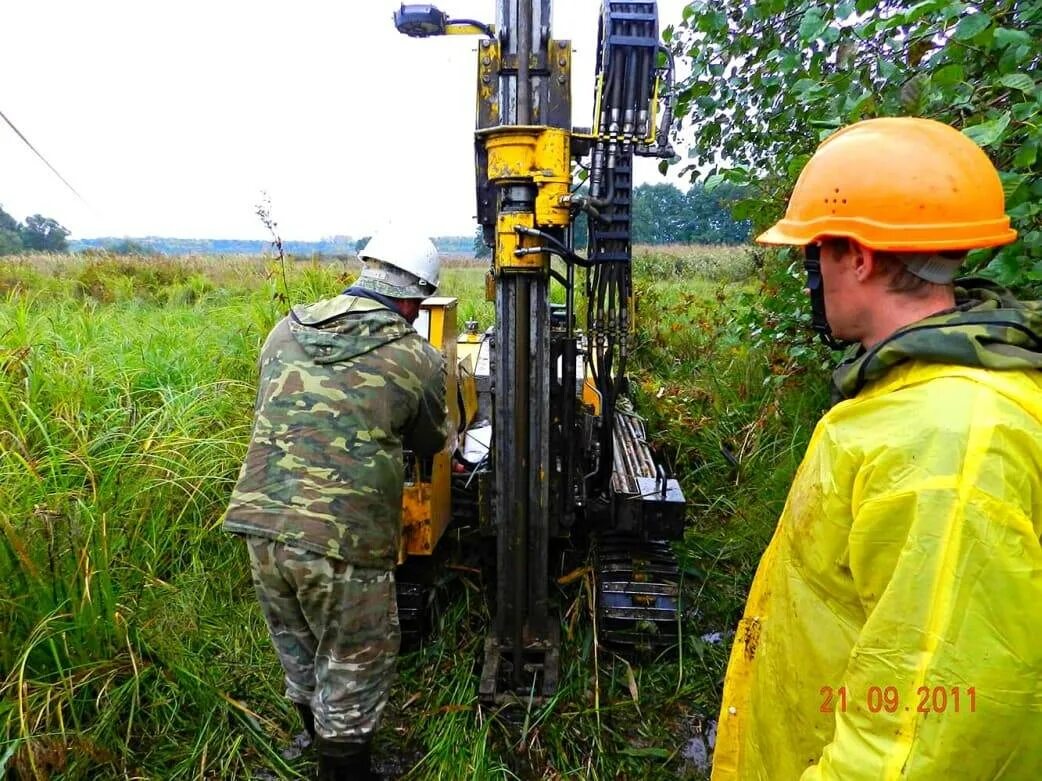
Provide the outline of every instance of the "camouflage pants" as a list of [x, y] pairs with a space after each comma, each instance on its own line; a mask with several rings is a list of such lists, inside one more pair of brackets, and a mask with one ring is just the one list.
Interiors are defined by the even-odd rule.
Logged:
[[258, 537], [247, 537], [253, 582], [276, 649], [285, 672], [286, 696], [293, 702], [312, 706], [317, 734], [332, 741], [361, 742], [369, 739], [375, 730], [388, 699], [400, 643], [394, 572], [360, 568], [292, 545]]

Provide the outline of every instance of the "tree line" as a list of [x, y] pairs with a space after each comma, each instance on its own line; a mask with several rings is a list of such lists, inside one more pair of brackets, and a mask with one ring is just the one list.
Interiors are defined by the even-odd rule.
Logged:
[[62, 252], [68, 251], [67, 238], [69, 231], [53, 219], [37, 214], [28, 217], [24, 223], [19, 222], [0, 206], [0, 255], [16, 254], [27, 251]]

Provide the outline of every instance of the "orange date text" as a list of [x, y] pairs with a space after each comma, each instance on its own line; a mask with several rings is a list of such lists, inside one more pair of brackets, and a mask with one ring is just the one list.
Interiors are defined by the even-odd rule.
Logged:
[[917, 713], [976, 713], [976, 687], [962, 687], [926, 686], [917, 687], [915, 695], [910, 703], [908, 695], [904, 695], [904, 703], [898, 688], [894, 686], [868, 686], [862, 696], [855, 700], [847, 686], [836, 687], [822, 686], [819, 691], [821, 698], [820, 713], [845, 713], [849, 706], [862, 706], [870, 713], [894, 713], [903, 708], [907, 710], [914, 706]]

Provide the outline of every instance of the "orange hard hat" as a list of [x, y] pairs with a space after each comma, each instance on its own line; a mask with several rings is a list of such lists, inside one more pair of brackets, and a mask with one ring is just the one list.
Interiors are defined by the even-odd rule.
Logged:
[[933, 252], [991, 247], [1011, 243], [1017, 235], [1004, 211], [1004, 193], [998, 173], [984, 152], [973, 141], [947, 124], [920, 118], [877, 118], [854, 123], [825, 139], [799, 175], [784, 218], [756, 239], [758, 243], [805, 246], [825, 237], [848, 237], [871, 249], [899, 252]]

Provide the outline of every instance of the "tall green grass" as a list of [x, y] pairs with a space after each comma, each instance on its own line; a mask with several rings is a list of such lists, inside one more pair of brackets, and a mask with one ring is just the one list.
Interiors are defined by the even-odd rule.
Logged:
[[[125, 260], [102, 256], [91, 259], [27, 256], [0, 265], [0, 712], [0, 773], [15, 778], [248, 778], [265, 772], [284, 779], [311, 772], [308, 758], [286, 761], [279, 752], [299, 726], [281, 695], [281, 674], [255, 603], [242, 544], [219, 531], [220, 519], [245, 449], [255, 390], [255, 361], [261, 341], [284, 309], [281, 278], [266, 261], [246, 259]], [[633, 668], [600, 647], [590, 615], [589, 580], [559, 587], [564, 636], [562, 687], [554, 698], [510, 728], [476, 702], [477, 665], [488, 618], [474, 574], [456, 582], [433, 645], [404, 658], [376, 753], [412, 779], [580, 778], [700, 778], [680, 752], [715, 716], [730, 631], [814, 419], [824, 402], [822, 377], [793, 362], [784, 350], [753, 347], [734, 330], [732, 306], [753, 284], [743, 249], [672, 250], [658, 258], [651, 250], [638, 251], [639, 314], [633, 373], [635, 395], [662, 452], [674, 463], [691, 505], [689, 531], [681, 547], [687, 609], [680, 657]], [[289, 298], [300, 302], [330, 295], [350, 283], [356, 269], [350, 263], [288, 263]], [[459, 319], [492, 324], [481, 265], [453, 264], [443, 270], [443, 293], [460, 297]], [[702, 638], [710, 632], [723, 633], [723, 643]]]

